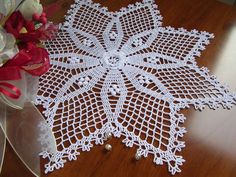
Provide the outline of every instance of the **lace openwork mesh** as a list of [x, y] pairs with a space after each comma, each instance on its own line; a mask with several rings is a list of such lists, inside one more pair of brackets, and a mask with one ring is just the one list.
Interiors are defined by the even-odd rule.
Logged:
[[75, 160], [80, 151], [89, 151], [94, 144], [103, 144], [109, 133], [116, 137], [121, 137], [126, 146], [131, 147], [136, 144], [137, 150], [137, 155], [147, 157], [148, 153], [154, 155], [153, 163], [160, 164], [167, 163], [169, 171], [173, 174], [181, 171], [179, 167], [184, 161], [183, 157], [175, 154], [185, 146], [183, 141], [178, 140], [186, 131], [182, 124], [186, 118], [178, 112], [192, 104], [197, 109], [203, 109], [205, 104], [212, 108], [217, 108], [220, 104], [226, 108], [230, 108], [235, 102], [235, 97], [212, 76], [208, 75], [208, 69], [197, 67], [195, 59], [214, 36], [206, 32], [200, 32], [196, 30], [188, 31], [184, 29], [177, 29], [161, 26], [161, 17], [156, 5], [150, 0], [144, 1], [112, 13], [88, 0], [78, 0], [71, 7], [64, 23], [61, 27], [56, 39], [45, 43], [47, 49], [50, 54], [52, 67], [48, 73], [41, 77], [37, 102], [45, 108], [44, 114], [55, 136], [58, 150], [57, 154], [42, 153], [43, 157], [49, 158], [49, 163], [45, 165], [47, 173], [63, 166], [66, 160]]

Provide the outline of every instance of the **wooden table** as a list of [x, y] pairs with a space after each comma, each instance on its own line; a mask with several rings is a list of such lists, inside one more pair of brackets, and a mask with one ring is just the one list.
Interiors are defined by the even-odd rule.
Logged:
[[[235, 92], [236, 90], [236, 8], [213, 0], [158, 0], [158, 4], [164, 19], [164, 26], [183, 27], [190, 30], [194, 28], [201, 30], [205, 30], [214, 33], [216, 37], [197, 60], [199, 65], [208, 67], [211, 71], [211, 73], [216, 75], [221, 82], [228, 83]], [[185, 125], [188, 132], [183, 139], [186, 143], [186, 147], [181, 153], [184, 157], [186, 161], [181, 168], [183, 171], [175, 176], [180, 177], [236, 177], [236, 106], [231, 111], [227, 110], [219, 109], [215, 111], [207, 109], [201, 112], [190, 109], [184, 112], [187, 118]], [[66, 163], [64, 168], [56, 171], [47, 175], [42, 174], [43, 177], [141, 177], [162, 177], [171, 176], [167, 169], [167, 165], [159, 166], [154, 165], [152, 161], [152, 157], [138, 161], [134, 161], [135, 148], [128, 149], [122, 144], [120, 139], [113, 139], [108, 142], [114, 147], [111, 153], [104, 153], [104, 146], [96, 146], [89, 152], [83, 152], [76, 161]], [[5, 159], [1, 177], [33, 177], [20, 161], [8, 144], [7, 146]], [[135, 2], [135, 0], [94, 0], [100, 2], [111, 10], [117, 10], [122, 7]], [[73, 0], [58, 0], [62, 7], [51, 19], [58, 22], [63, 22], [63, 17]], [[44, 3], [48, 4], [56, 0], [51, 0]], [[42, 162], [42, 172], [43, 170], [43, 160]]]

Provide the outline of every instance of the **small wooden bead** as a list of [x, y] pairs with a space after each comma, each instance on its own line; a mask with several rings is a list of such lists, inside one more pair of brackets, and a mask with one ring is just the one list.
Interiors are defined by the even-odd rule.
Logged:
[[112, 146], [110, 144], [106, 144], [105, 147], [105, 148], [107, 151], [111, 151], [112, 150]]
[[142, 159], [141, 158], [141, 156], [140, 155], [136, 153], [135, 155], [135, 159], [138, 160]]

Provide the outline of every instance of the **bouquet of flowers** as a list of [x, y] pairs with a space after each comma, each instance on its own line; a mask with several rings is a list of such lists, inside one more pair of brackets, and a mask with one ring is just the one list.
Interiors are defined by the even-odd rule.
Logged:
[[[10, 137], [11, 133], [7, 132], [11, 129], [6, 130], [6, 126], [8, 127], [15, 126], [16, 122], [22, 124], [22, 121], [28, 121], [34, 118], [34, 123], [30, 124], [30, 126], [36, 125], [36, 127], [33, 131], [37, 131], [39, 123], [45, 121], [31, 102], [34, 101], [34, 97], [36, 94], [37, 89], [38, 77], [48, 71], [50, 65], [48, 52], [43, 48], [42, 41], [48, 40], [53, 38], [57, 30], [57, 26], [47, 20], [46, 14], [39, 0], [0, 0], [0, 126], [1, 124], [0, 133], [0, 171], [4, 153], [5, 139], [7, 138], [13, 148], [25, 163], [35, 174], [40, 173], [33, 170], [32, 164], [23, 152], [22, 147], [16, 147], [20, 142], [16, 143], [14, 137]], [[38, 147], [38, 143], [35, 152], [43, 149]], [[16, 115], [17, 117], [23, 116], [23, 118], [15, 120]], [[14, 132], [17, 128], [13, 128]]]
[[11, 99], [17, 99], [24, 94], [20, 89], [16, 87], [12, 84], [8, 82], [1, 82], [4, 81], [18, 81], [22, 82], [22, 74], [26, 72], [28, 74], [35, 76], [39, 76], [45, 73], [49, 68], [49, 56], [46, 50], [42, 47], [41, 42], [48, 39], [53, 38], [57, 28], [57, 26], [47, 21], [46, 14], [43, 10], [43, 8], [39, 1], [40, 0], [29, 0], [17, 1], [1, 0], [1, 5], [2, 11], [0, 25], [0, 82], [0, 92], [3, 96], [3, 100], [7, 103], [5, 96]]

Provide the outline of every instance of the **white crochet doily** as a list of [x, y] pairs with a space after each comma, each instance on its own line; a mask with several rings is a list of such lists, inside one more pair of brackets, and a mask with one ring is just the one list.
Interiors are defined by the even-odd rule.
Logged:
[[181, 171], [179, 167], [184, 161], [183, 157], [175, 154], [185, 146], [183, 141], [178, 140], [186, 131], [182, 124], [186, 118], [179, 111], [192, 105], [197, 109], [202, 109], [206, 105], [214, 109], [221, 105], [225, 108], [230, 108], [235, 102], [235, 96], [217, 81], [214, 76], [209, 76], [207, 68], [198, 68], [195, 59], [214, 36], [206, 32], [200, 32], [196, 30], [188, 31], [184, 29], [176, 29], [169, 27], [161, 27], [161, 17], [157, 8], [152, 0], [145, 0], [141, 3], [137, 3], [124, 8], [117, 12], [108, 12], [106, 8], [87, 0], [76, 0], [75, 4], [71, 6], [65, 21], [61, 27], [56, 39], [44, 43], [50, 54], [52, 67], [48, 73], [41, 77], [40, 85], [37, 99], [37, 103], [45, 108], [44, 114], [48, 123], [55, 135], [58, 150], [57, 154], [42, 153], [43, 157], [49, 159], [49, 163], [45, 164], [46, 173], [62, 167], [67, 160], [75, 160], [80, 151], [89, 151], [94, 144], [103, 144], [109, 133], [116, 137], [122, 137], [122, 141], [127, 147], [137, 146], [137, 155], [147, 157], [149, 153], [154, 155], [153, 162], [159, 165], [167, 162], [169, 171], [173, 174]]

